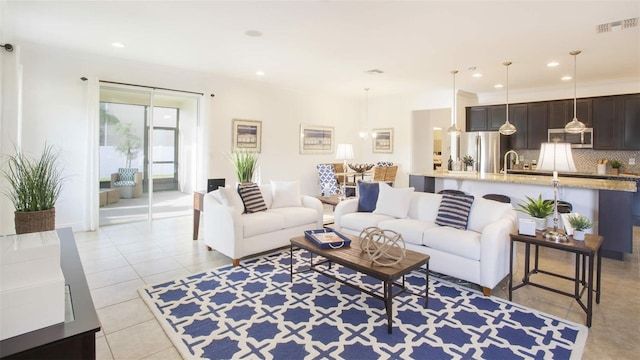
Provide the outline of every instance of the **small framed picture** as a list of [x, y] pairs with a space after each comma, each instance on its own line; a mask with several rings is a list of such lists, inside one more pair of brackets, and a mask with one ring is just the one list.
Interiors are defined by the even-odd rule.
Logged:
[[334, 149], [334, 127], [307, 125], [300, 125], [300, 154], [322, 154], [333, 153]]
[[253, 151], [259, 153], [261, 152], [261, 121], [247, 120], [233, 119], [232, 126], [232, 152], [241, 151]]
[[384, 129], [372, 129], [375, 134], [375, 138], [373, 140], [373, 153], [393, 153], [393, 147], [394, 137], [392, 128], [388, 128]]

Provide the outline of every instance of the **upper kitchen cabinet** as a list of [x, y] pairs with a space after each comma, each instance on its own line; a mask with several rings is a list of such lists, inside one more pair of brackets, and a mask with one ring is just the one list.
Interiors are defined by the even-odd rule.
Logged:
[[593, 98], [594, 149], [605, 150], [640, 150], [640, 94], [632, 94], [628, 95], [613, 96]]
[[475, 107], [466, 107], [466, 131], [483, 131], [487, 130], [488, 120], [489, 106], [477, 106]]
[[622, 125], [622, 149], [633, 150], [640, 150], [640, 94], [623, 95], [619, 97], [619, 121]]
[[[548, 123], [548, 128], [553, 129], [564, 128], [565, 125], [573, 119], [573, 100], [557, 100], [557, 101], [548, 101], [549, 110]], [[576, 104], [577, 118], [588, 127], [593, 127], [592, 114], [592, 98], [586, 98], [584, 99], [577, 99]]]
[[510, 145], [512, 149], [528, 149], [528, 104], [515, 104], [509, 106], [509, 119], [511, 123], [515, 126], [517, 130], [515, 134], [508, 136]]
[[505, 122], [506, 116], [506, 105], [492, 105], [490, 106], [482, 106], [468, 107], [466, 108], [467, 120], [467, 124], [466, 131], [497, 131], [501, 125]]
[[614, 150], [620, 148], [620, 133], [621, 127], [618, 121], [619, 119], [617, 112], [619, 103], [617, 97], [612, 96], [610, 97], [600, 97], [593, 100], [594, 137], [594, 149], [607, 149]]
[[493, 105], [489, 107], [488, 130], [494, 131], [498, 131], [501, 126], [503, 125], [506, 120], [506, 105]]
[[527, 104], [528, 121], [527, 124], [527, 145], [528, 149], [540, 149], [542, 143], [547, 141], [548, 118], [549, 110], [549, 102], [537, 102]]

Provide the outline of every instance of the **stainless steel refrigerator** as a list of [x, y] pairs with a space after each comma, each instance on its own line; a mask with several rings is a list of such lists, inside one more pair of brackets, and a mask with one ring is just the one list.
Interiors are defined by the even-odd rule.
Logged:
[[501, 136], [499, 132], [495, 131], [483, 131], [479, 132], [468, 132], [460, 134], [460, 149], [459, 153], [461, 161], [465, 155], [469, 155], [473, 158], [474, 162], [473, 166], [475, 171], [482, 173], [499, 173], [501, 169], [501, 155], [506, 152], [506, 141], [501, 141]]

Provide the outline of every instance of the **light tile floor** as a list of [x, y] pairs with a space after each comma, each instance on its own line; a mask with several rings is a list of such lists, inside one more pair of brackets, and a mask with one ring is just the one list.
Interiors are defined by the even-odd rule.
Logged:
[[[97, 232], [75, 232], [76, 240], [102, 328], [96, 337], [97, 359], [180, 359], [180, 356], [156, 320], [138, 295], [137, 289], [147, 284], [158, 283], [219, 266], [230, 264], [230, 259], [214, 251], [206, 251], [201, 230], [199, 240], [192, 241], [192, 217], [181, 217], [157, 220], [150, 224], [146, 222], [133, 223], [103, 227]], [[625, 261], [603, 259], [602, 303], [595, 306], [594, 316], [583, 358], [588, 359], [636, 359], [640, 351], [640, 226], [634, 229], [634, 253], [626, 255]], [[584, 323], [585, 314], [573, 299], [536, 288], [526, 287], [514, 292], [514, 302], [576, 322]], [[573, 267], [573, 256], [544, 248], [541, 252], [541, 265], [545, 270], [559, 271], [571, 275]], [[546, 277], [543, 282], [555, 286], [563, 286], [568, 292], [573, 290], [569, 281]], [[508, 295], [505, 281], [494, 290], [494, 295], [506, 299]], [[522, 261], [523, 248], [518, 248], [518, 261]], [[522, 277], [522, 269], [516, 275]]]

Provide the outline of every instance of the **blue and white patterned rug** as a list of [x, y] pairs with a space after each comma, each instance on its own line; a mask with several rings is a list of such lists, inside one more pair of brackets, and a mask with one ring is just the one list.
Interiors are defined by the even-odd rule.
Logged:
[[[144, 287], [139, 292], [183, 357], [221, 359], [237, 358], [288, 359], [513, 359], [523, 358], [544, 359], [581, 359], [588, 332], [586, 327], [494, 297], [485, 297], [480, 293], [430, 277], [429, 308], [424, 309], [424, 298], [404, 293], [393, 299], [393, 334], [387, 334], [386, 317], [383, 302], [314, 272], [294, 274], [294, 284], [290, 283], [289, 252], [285, 251], [246, 262], [238, 267], [227, 266], [157, 285]], [[381, 289], [376, 280], [333, 264], [336, 274], [360, 281], [371, 289]], [[408, 286], [413, 292], [424, 293], [424, 273], [416, 272], [407, 277]], [[308, 252], [294, 251], [294, 267], [306, 265]]]

